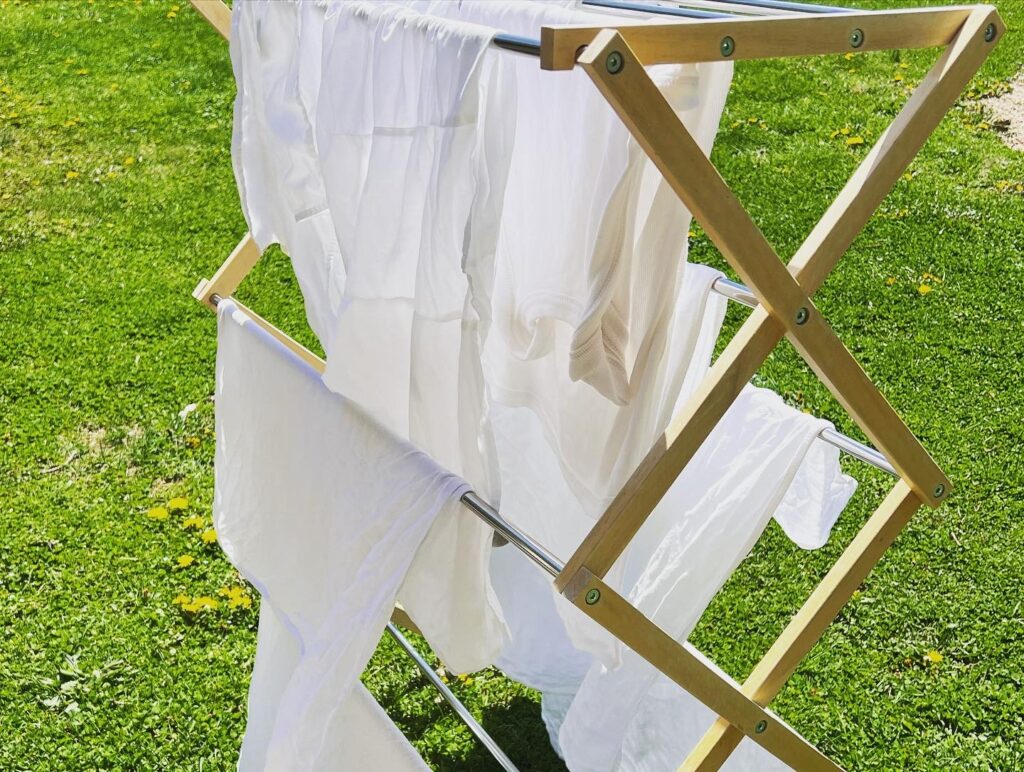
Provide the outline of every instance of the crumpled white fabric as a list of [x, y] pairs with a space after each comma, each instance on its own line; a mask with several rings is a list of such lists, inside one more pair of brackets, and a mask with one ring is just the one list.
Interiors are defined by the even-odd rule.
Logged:
[[442, 526], [464, 508], [457, 499], [469, 486], [414, 447], [397, 439], [348, 400], [327, 390], [314, 370], [244, 315], [229, 299], [219, 305], [216, 404], [217, 437], [214, 521], [222, 548], [241, 574], [259, 590], [263, 600], [256, 663], [249, 693], [249, 721], [240, 759], [242, 769], [295, 770], [344, 769], [423, 769], [415, 753], [359, 685], [359, 676], [372, 654], [416, 553], [432, 529]]
[[[414, 442], [444, 466], [470, 480], [481, 495], [496, 495], [481, 428], [484, 397], [479, 352], [481, 333], [469, 297], [463, 262], [486, 261], [495, 237], [502, 163], [491, 163], [496, 177], [492, 193], [481, 154], [491, 145], [504, 146], [501, 121], [490, 134], [481, 130], [482, 103], [497, 97], [485, 87], [502, 70], [500, 61], [480, 70], [480, 56], [493, 33], [483, 28], [425, 17], [393, 5], [352, 2], [330, 7], [317, 2], [239, 2], [234, 9], [232, 50], [238, 82], [234, 156], [243, 208], [260, 247], [277, 240], [290, 255], [302, 288], [310, 324], [328, 354], [325, 384], [355, 401], [395, 433]], [[465, 510], [431, 533], [414, 562], [401, 601], [440, 657], [458, 673], [490, 665], [508, 636], [486, 574], [491, 531]], [[397, 85], [421, 78], [423, 83], [404, 92]], [[438, 582], [456, 591], [448, 595], [438, 592]]]
[[254, 240], [261, 250], [277, 242], [290, 258], [304, 298], [308, 324], [327, 349], [339, 298], [332, 294], [329, 278], [341, 262], [340, 249], [328, 214], [311, 119], [319, 90], [320, 54], [324, 9], [316, 3], [273, 0], [246, 0], [233, 6], [230, 51], [237, 88], [232, 135], [232, 159], [243, 212]]
[[[647, 385], [646, 369], [659, 360], [685, 249], [690, 216], [613, 110], [582, 70], [542, 72], [536, 59], [495, 49], [484, 56], [511, 61], [512, 79], [503, 83], [504, 110], [515, 114], [515, 134], [494, 269], [493, 288], [481, 283], [476, 293], [486, 293], [503, 351], [492, 353], [488, 384], [496, 390], [523, 392], [522, 378], [515, 365], [548, 358], [573, 381], [585, 382], [614, 404], [628, 404]], [[481, 23], [512, 34], [536, 38], [543, 24], [610, 24], [622, 18], [597, 9], [523, 0], [479, 1], [422, 0], [411, 5], [429, 13]], [[732, 64], [728, 62], [696, 65], [662, 65], [647, 70], [706, 152], [710, 150], [731, 80]], [[559, 384], [530, 384], [529, 394], [542, 414], [557, 411], [564, 393]], [[495, 356], [510, 362], [495, 366]]]
[[[813, 523], [827, 532], [857, 486], [853, 480], [838, 471], [838, 449], [816, 439], [819, 432], [830, 424], [789, 407], [771, 390], [748, 387], [738, 398], [635, 537], [622, 560], [622, 570], [613, 583], [638, 609], [676, 640], [685, 640], [714, 596], [751, 549], [773, 514], [784, 522], [798, 520], [803, 527]], [[683, 759], [672, 755], [683, 739], [696, 742], [711, 722], [700, 722], [710, 714], [696, 700], [663, 680], [660, 691], [675, 692], [670, 712], [645, 708], [645, 701], [659, 679], [657, 671], [624, 645], [603, 631], [583, 642], [599, 656], [582, 682], [559, 732], [560, 747], [570, 769], [582, 771], [675, 768]], [[798, 507], [778, 510], [809, 457], [812, 464], [799, 484]], [[772, 766], [771, 757], [751, 748], [756, 770]], [[814, 473], [830, 464], [837, 471], [828, 482]], [[631, 750], [624, 764], [622, 750], [628, 739]]]

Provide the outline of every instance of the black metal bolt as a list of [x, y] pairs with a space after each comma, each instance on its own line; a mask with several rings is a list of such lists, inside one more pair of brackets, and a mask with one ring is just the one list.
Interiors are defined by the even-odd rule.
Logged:
[[798, 325], [803, 325], [807, 321], [809, 317], [809, 313], [807, 307], [800, 307], [796, 312], [795, 316], [795, 320]]
[[609, 73], [613, 75], [617, 74], [622, 71], [624, 64], [624, 60], [622, 54], [617, 51], [611, 51], [606, 58], [606, 68]]
[[729, 57], [734, 53], [735, 47], [735, 43], [732, 37], [726, 36], [720, 41], [720, 51], [723, 57]]
[[940, 498], [944, 495], [946, 490], [944, 485], [940, 483], [934, 487], [933, 492], [935, 498]]
[[984, 33], [984, 38], [986, 42], [991, 42], [995, 39], [996, 35], [996, 28], [993, 22], [986, 26]]
[[755, 732], [758, 734], [762, 733], [766, 730], [767, 726], [767, 722], [765, 720], [761, 720], [756, 724], [755, 728]]
[[849, 40], [850, 44], [853, 48], [859, 48], [863, 43], [865, 38], [864, 33], [860, 28], [856, 28], [851, 32]]
[[587, 605], [594, 605], [600, 600], [601, 594], [599, 589], [595, 588], [590, 588], [592, 589], [588, 590], [585, 596], [585, 601]]

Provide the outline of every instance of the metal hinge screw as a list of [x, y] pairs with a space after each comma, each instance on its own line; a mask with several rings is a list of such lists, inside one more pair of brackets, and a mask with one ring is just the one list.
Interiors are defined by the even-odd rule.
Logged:
[[624, 60], [622, 54], [617, 51], [611, 51], [606, 58], [606, 68], [609, 73], [615, 75], [622, 71], [624, 64]]
[[801, 307], [796, 311], [795, 318], [796, 324], [803, 325], [807, 321], [809, 317], [809, 313], [807, 307]]
[[766, 730], [767, 726], [767, 722], [764, 720], [760, 720], [755, 727], [755, 732], [758, 734], [762, 733]]
[[859, 48], [863, 43], [865, 38], [863, 30], [856, 28], [851, 32], [849, 40], [850, 44], [853, 48]]
[[732, 37], [726, 36], [720, 41], [720, 51], [723, 57], [728, 57], [734, 53], [735, 47], [735, 43]]
[[991, 23], [986, 26], [984, 33], [984, 38], [986, 42], [992, 42], [996, 36], [996, 29], [995, 24]]
[[585, 601], [587, 605], [594, 605], [600, 600], [601, 594], [599, 589], [595, 588], [590, 588], [592, 589], [588, 590], [585, 596]]
[[940, 498], [944, 495], [946, 490], [944, 485], [940, 483], [934, 487], [933, 492], [935, 498]]

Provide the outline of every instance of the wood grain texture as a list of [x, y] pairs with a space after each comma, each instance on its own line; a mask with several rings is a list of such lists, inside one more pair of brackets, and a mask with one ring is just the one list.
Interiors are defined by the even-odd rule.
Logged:
[[226, 40], [230, 40], [231, 18], [231, 9], [221, 0], [189, 0], [192, 6]]
[[[743, 684], [742, 692], [758, 704], [767, 705], [775, 696], [876, 564], [921, 505], [920, 500], [904, 481], [899, 481], [876, 511], [856, 536]], [[720, 717], [694, 749], [680, 768], [680, 772], [707, 772], [718, 769], [742, 740], [743, 733]]]
[[[758, 705], [743, 694], [738, 684], [711, 663], [689, 644], [677, 642], [600, 579], [587, 572], [577, 577], [579, 592], [570, 599], [576, 606], [672, 680], [718, 714], [726, 716], [750, 738], [778, 758], [797, 770], [839, 770], [837, 766], [778, 717]], [[599, 592], [597, 603], [587, 604], [588, 593]]]
[[217, 295], [224, 297], [230, 297], [259, 260], [262, 252], [248, 232], [221, 265], [211, 279], [202, 281], [193, 293], [193, 297], [213, 309], [212, 296]]
[[[976, 6], [871, 11], [815, 16], [783, 16], [724, 19], [692, 19], [655, 24], [630, 21], [616, 26], [625, 40], [645, 64], [675, 63], [773, 58], [837, 53], [934, 47], [947, 45]], [[541, 68], [551, 70], [572, 69], [581, 48], [590, 44], [602, 27], [544, 26], [541, 30]], [[734, 52], [728, 57], [722, 56], [722, 39], [728, 36], [733, 40]], [[858, 47], [852, 46], [850, 40], [854, 30], [862, 31], [864, 42]]]

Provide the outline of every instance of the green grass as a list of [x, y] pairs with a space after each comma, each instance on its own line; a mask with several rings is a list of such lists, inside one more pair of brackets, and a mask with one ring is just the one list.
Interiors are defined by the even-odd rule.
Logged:
[[[244, 725], [245, 692], [254, 648], [255, 606], [188, 614], [173, 603], [176, 595], [210, 595], [239, 581], [217, 550], [181, 524], [192, 515], [208, 520], [212, 492], [214, 319], [189, 297], [198, 278], [210, 275], [244, 232], [228, 157], [233, 83], [225, 44], [186, 4], [170, 17], [171, 2], [0, 2], [0, 769], [227, 769], [233, 766]], [[778, 698], [775, 707], [813, 742], [850, 769], [1024, 769], [1024, 680], [1022, 405], [1024, 214], [1024, 160], [983, 125], [983, 93], [1001, 89], [1022, 61], [1021, 0], [1005, 0], [1000, 7], [1011, 30], [964, 99], [947, 118], [818, 296], [827, 317], [958, 486], [945, 507], [918, 515]], [[846, 138], [875, 139], [934, 54], [905, 52], [740, 65], [714, 158], [782, 255], [790, 255], [866, 150]], [[863, 485], [829, 545], [815, 554], [799, 552], [773, 526], [706, 615], [694, 640], [737, 678], [744, 676], [880, 498], [886, 480], [852, 464]], [[387, 638], [368, 668], [366, 682], [435, 768], [490, 769], [488, 758]], [[537, 696], [489, 671], [453, 686], [524, 769], [558, 769], [540, 722]], [[239, 297], [310, 344], [294, 277], [281, 253], [271, 252], [244, 285]], [[853, 434], [858, 432], [792, 352], [782, 348], [760, 372], [760, 381]], [[189, 505], [160, 522], [145, 513], [177, 496]], [[719, 261], [706, 238], [697, 234], [693, 259]], [[183, 421], [177, 413], [193, 402], [199, 407]], [[184, 553], [196, 557], [191, 567], [176, 567]]]

